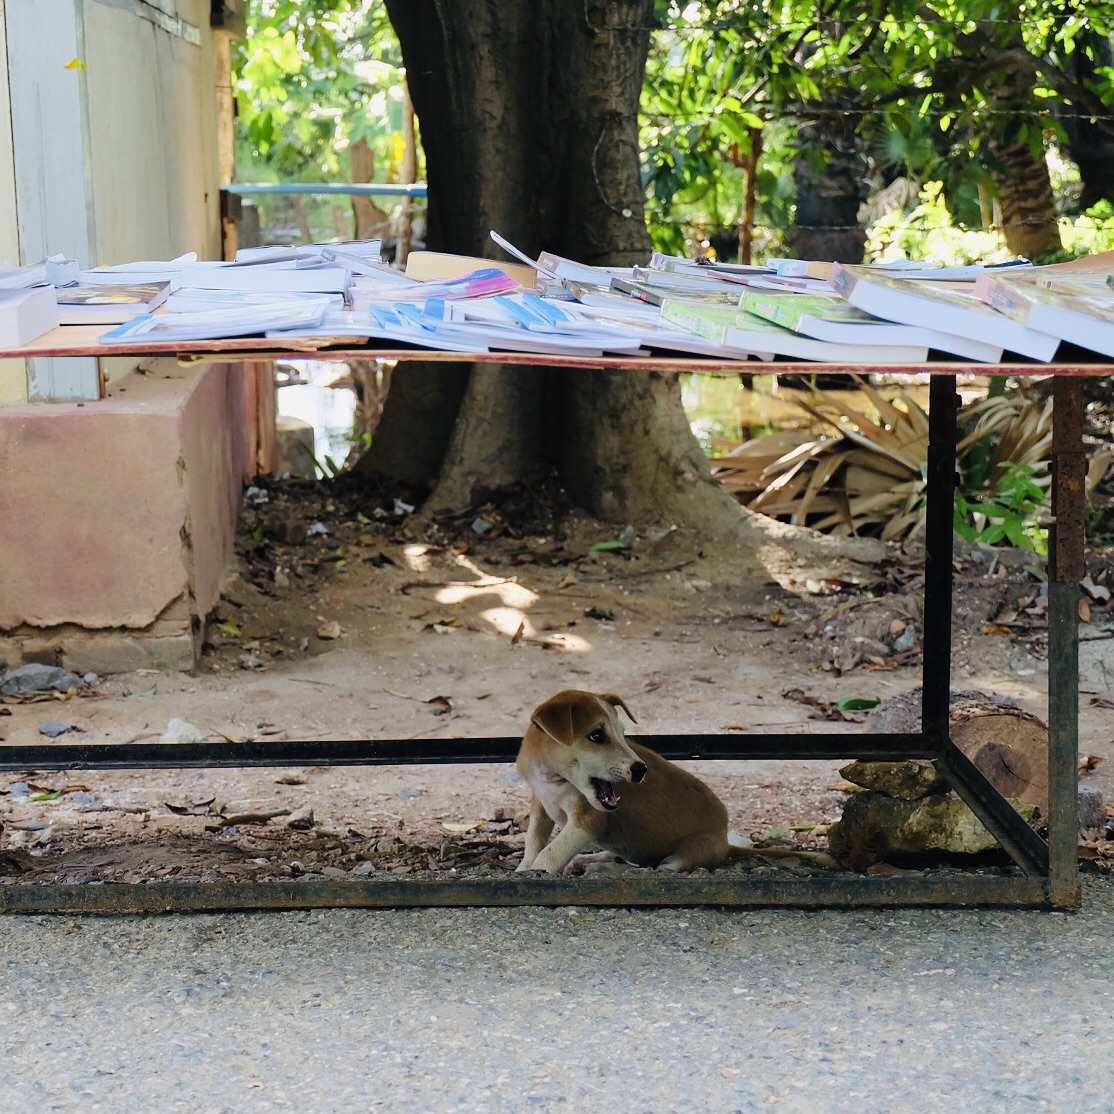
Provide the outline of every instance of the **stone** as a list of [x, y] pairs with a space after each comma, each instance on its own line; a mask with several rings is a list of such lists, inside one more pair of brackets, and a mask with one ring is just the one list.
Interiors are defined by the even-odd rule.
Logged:
[[863, 788], [907, 801], [915, 801], [931, 795], [946, 792], [948, 785], [930, 762], [923, 760], [911, 760], [898, 762], [872, 762], [856, 761], [838, 771], [845, 780]]
[[64, 692], [81, 687], [83, 682], [80, 676], [59, 667], [34, 663], [30, 663], [8, 671], [0, 681], [0, 694], [12, 696], [38, 692], [55, 691]]
[[314, 427], [301, 419], [285, 415], [281, 415], [276, 418], [276, 442], [278, 454], [278, 472], [311, 479], [316, 479], [315, 441]]
[[302, 806], [291, 812], [286, 821], [285, 826], [291, 829], [304, 831], [312, 829], [315, 822], [313, 809], [309, 806]]
[[50, 738], [56, 738], [63, 734], [76, 730], [73, 725], [59, 721], [48, 721], [39, 725], [39, 733]]
[[180, 718], [175, 717], [170, 720], [160, 742], [186, 744], [203, 742], [207, 737], [208, 733]]
[[342, 630], [338, 621], [330, 621], [325, 623], [317, 629], [317, 636], [323, 640], [335, 640], [340, 638], [342, 634]]
[[365, 860], [353, 868], [349, 873], [350, 876], [357, 877], [364, 877], [376, 872], [377, 868], [374, 863], [369, 860]]
[[[965, 804], [956, 797], [935, 795], [916, 801], [905, 801], [875, 791], [852, 795], [845, 808], [842, 819], [829, 830], [829, 844], [833, 854], [859, 868], [894, 854], [914, 854], [937, 853], [960, 855], [974, 855], [997, 848], [997, 842]], [[1028, 823], [1033, 824], [1038, 820], [1038, 809], [1033, 805], [1010, 801]]]
[[1098, 788], [1091, 786], [1079, 786], [1078, 792], [1079, 826], [1081, 833], [1085, 832], [1089, 833], [1099, 831], [1104, 828], [1107, 818], [1105, 804], [1102, 792]]

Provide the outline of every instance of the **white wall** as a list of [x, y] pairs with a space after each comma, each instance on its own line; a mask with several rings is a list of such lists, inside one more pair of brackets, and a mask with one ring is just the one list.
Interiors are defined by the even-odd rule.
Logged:
[[[15, 216], [16, 206], [14, 158], [13, 154], [6, 40], [5, 0], [0, 0], [0, 262], [19, 262], [19, 248]], [[26, 394], [24, 361], [0, 360], [0, 403], [19, 400]]]
[[[219, 253], [219, 212], [213, 36], [208, 27], [210, 0], [178, 0], [175, 16], [200, 31], [200, 46], [135, 14], [131, 6], [108, 0], [84, 0], [91, 161], [98, 263], [113, 263], [139, 258], [165, 258], [191, 249], [210, 259]], [[161, 8], [170, 9], [173, 0], [163, 0]]]
[[[216, 94], [213, 35], [209, 27], [210, 0], [0, 0], [0, 259], [28, 262], [61, 249], [92, 265], [142, 258], [165, 258], [192, 249], [207, 259], [219, 255], [220, 237]], [[75, 369], [80, 361], [54, 361], [56, 367], [35, 373], [49, 385], [42, 397], [88, 397], [89, 375], [67, 384], [67, 364]], [[0, 402], [26, 394], [19, 375], [0, 363]], [[74, 52], [85, 66], [80, 72], [64, 66]], [[76, 161], [59, 174], [59, 163]]]

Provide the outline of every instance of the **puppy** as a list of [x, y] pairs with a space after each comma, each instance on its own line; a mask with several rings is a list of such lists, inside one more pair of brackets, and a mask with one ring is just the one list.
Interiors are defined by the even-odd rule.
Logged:
[[[538, 870], [558, 875], [577, 854], [593, 846], [634, 864], [678, 871], [720, 867], [729, 856], [728, 819], [725, 807], [713, 791], [699, 779], [650, 750], [626, 741], [616, 707], [634, 719], [621, 697], [566, 689], [534, 709], [515, 767], [531, 787], [532, 797], [524, 857], [517, 870]], [[550, 840], [557, 824], [561, 830]]]

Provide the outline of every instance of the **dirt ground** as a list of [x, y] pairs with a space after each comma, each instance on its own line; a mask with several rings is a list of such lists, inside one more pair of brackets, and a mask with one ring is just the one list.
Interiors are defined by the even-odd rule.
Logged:
[[[186, 723], [210, 740], [436, 738], [521, 734], [531, 708], [561, 688], [619, 692], [639, 719], [634, 734], [737, 730], [856, 731], [863, 715], [834, 708], [844, 698], [887, 698], [920, 684], [921, 569], [915, 557], [895, 561], [870, 583], [852, 584], [802, 569], [773, 575], [674, 529], [640, 537], [539, 505], [518, 516], [490, 506], [470, 521], [417, 530], [395, 509], [344, 486], [289, 481], [249, 490], [243, 515], [239, 568], [211, 625], [201, 666], [192, 676], [151, 669], [98, 680], [70, 700], [4, 705], [0, 735], [13, 743], [45, 742], [40, 725], [57, 720], [72, 727], [58, 741], [155, 742]], [[514, 869], [522, 843], [520, 825], [529, 795], [510, 765], [48, 773], [29, 771], [0, 776], [0, 882], [256, 879], [477, 868]], [[1040, 716], [1046, 712], [1045, 620], [1040, 580], [1009, 553], [976, 552], [957, 559], [955, 684], [1009, 697]], [[772, 845], [823, 848], [826, 826], [838, 818], [847, 790], [834, 764], [818, 762], [692, 763], [726, 801], [735, 831]], [[1082, 633], [1082, 753], [1101, 758], [1087, 779], [1114, 797], [1114, 607], [1092, 598]], [[1107, 557], [1098, 556], [1093, 573], [1097, 584], [1114, 578]]]

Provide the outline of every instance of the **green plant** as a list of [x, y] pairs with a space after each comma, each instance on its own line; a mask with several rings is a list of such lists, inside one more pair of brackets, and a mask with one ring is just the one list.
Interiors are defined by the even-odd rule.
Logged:
[[1003, 466], [994, 490], [973, 501], [965, 494], [957, 495], [955, 502], [954, 531], [969, 542], [996, 545], [1004, 542], [1042, 554], [1047, 554], [1048, 529], [1041, 523], [1049, 508], [1047, 490], [1035, 481], [1035, 469], [1029, 464], [1008, 464]]

